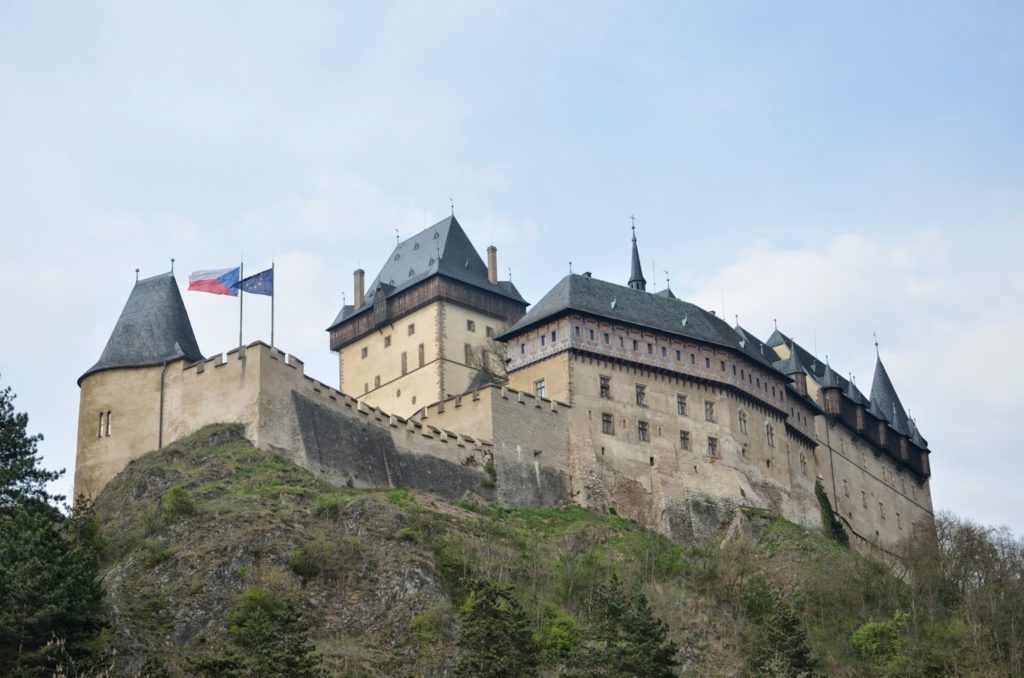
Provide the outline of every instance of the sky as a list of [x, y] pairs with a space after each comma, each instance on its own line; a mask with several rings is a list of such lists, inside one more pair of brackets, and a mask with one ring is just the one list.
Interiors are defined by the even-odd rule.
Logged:
[[[140, 268], [143, 277], [175, 268], [202, 352], [209, 356], [237, 345], [237, 301], [184, 291], [189, 271], [245, 264], [250, 272], [277, 262], [276, 344], [306, 361], [307, 374], [337, 386], [337, 362], [324, 331], [352, 290], [352, 271], [361, 265], [371, 279], [396, 242], [447, 216], [451, 207], [478, 249], [495, 244], [503, 279], [510, 275], [526, 299], [534, 303], [571, 269], [625, 284], [629, 273], [630, 215], [635, 215], [640, 250], [650, 287], [665, 287], [767, 338], [774, 324], [869, 390], [875, 359], [874, 332], [889, 375], [931, 446], [934, 506], [1024, 535], [1024, 454], [1016, 418], [1024, 401], [1024, 283], [1018, 274], [1024, 229], [1024, 9], [1021, 3], [863, 2], [373, 2], [0, 2], [0, 385], [14, 388], [17, 410], [28, 412], [46, 467], [69, 469], [55, 488], [70, 495], [77, 425], [78, 377], [98, 359]], [[269, 303], [250, 296], [246, 302], [245, 340], [269, 339]]]

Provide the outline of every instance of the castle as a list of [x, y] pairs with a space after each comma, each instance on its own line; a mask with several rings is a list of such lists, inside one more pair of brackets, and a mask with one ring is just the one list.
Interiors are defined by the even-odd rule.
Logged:
[[511, 282], [497, 279], [497, 249], [489, 246], [485, 264], [453, 215], [398, 244], [367, 289], [364, 270], [355, 270], [353, 303], [344, 306], [328, 329], [331, 349], [339, 355], [339, 389], [306, 377], [301, 361], [259, 341], [207, 359], [202, 356], [172, 274], [137, 281], [99, 361], [82, 376], [75, 492], [93, 496], [133, 458], [212, 422], [241, 422], [254, 445], [278, 452], [331, 480], [363, 487], [410, 486], [455, 499], [471, 492], [506, 506], [576, 503], [630, 517], [681, 541], [706, 539], [746, 507], [766, 509], [807, 527], [821, 528], [820, 487], [854, 542], [892, 553], [919, 527], [932, 527], [928, 446], [902, 404], [879, 357], [868, 398], [855, 385], [777, 329], [765, 340], [663, 290], [647, 291], [634, 232], [630, 275], [626, 285], [599, 280], [588, 273], [566, 275], [531, 308]]

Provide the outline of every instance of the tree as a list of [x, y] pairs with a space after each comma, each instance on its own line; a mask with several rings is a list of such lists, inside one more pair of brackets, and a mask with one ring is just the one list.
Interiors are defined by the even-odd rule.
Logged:
[[804, 676], [813, 674], [816, 664], [810, 653], [805, 630], [792, 607], [784, 598], [774, 591], [764, 577], [758, 576], [747, 583], [744, 599], [744, 605], [749, 621], [744, 644], [744, 655], [751, 673], [755, 675], [767, 675]]
[[0, 675], [50, 675], [61, 662], [72, 661], [82, 668], [98, 655], [95, 647], [97, 634], [104, 623], [102, 608], [102, 590], [98, 582], [99, 556], [102, 546], [94, 516], [88, 503], [82, 500], [70, 516], [63, 515], [53, 503], [61, 498], [46, 493], [44, 484], [62, 474], [40, 468], [36, 446], [41, 437], [27, 435], [27, 415], [14, 412], [12, 391], [8, 388], [0, 391]]
[[597, 587], [590, 622], [572, 663], [583, 675], [663, 677], [673, 675], [672, 670], [678, 663], [675, 658], [679, 648], [668, 639], [668, 625], [654, 616], [644, 595], [638, 591], [628, 596], [617, 577], [613, 575]]
[[525, 612], [512, 593], [511, 588], [490, 579], [478, 579], [473, 585], [460, 610], [461, 625], [458, 641], [461, 652], [455, 671], [457, 676], [488, 677], [537, 676], [539, 650], [531, 632]]
[[14, 397], [9, 386], [0, 391], [0, 512], [9, 513], [16, 504], [31, 500], [45, 502], [60, 501], [63, 497], [49, 495], [45, 490], [45, 485], [61, 476], [64, 471], [49, 471], [40, 467], [37, 446], [43, 435], [27, 435], [28, 415], [14, 412]]

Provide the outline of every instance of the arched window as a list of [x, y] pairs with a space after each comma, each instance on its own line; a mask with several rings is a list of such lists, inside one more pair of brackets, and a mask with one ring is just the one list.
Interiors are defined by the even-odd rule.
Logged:
[[111, 434], [111, 412], [107, 411], [106, 415], [105, 434], [108, 438]]

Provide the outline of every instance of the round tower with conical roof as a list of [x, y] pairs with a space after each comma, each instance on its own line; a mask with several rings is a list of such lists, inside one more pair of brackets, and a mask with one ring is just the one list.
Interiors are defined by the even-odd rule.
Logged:
[[79, 378], [80, 398], [74, 495], [95, 496], [129, 461], [162, 444], [164, 379], [169, 364], [180, 360], [197, 361], [203, 359], [173, 274], [166, 273], [136, 282], [99, 360]]

